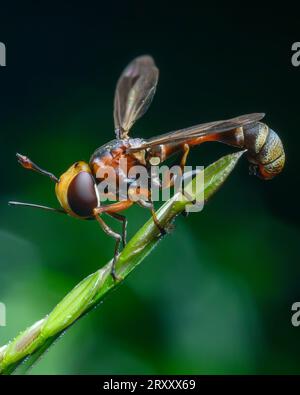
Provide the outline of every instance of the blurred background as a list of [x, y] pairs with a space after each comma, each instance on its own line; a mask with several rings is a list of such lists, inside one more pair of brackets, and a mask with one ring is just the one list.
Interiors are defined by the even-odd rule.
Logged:
[[[7, 327], [0, 327], [0, 345], [4, 344], [26, 327], [47, 314], [65, 294], [83, 278], [103, 265], [111, 258], [114, 244], [95, 224], [36, 210], [7, 207], [8, 199], [57, 206], [53, 183], [46, 178], [24, 170], [16, 163], [15, 152], [27, 155], [38, 164], [58, 176], [77, 160], [87, 160], [97, 147], [113, 138], [112, 105], [115, 85], [121, 71], [133, 57], [146, 53], [152, 54], [160, 70], [160, 79], [156, 95], [150, 110], [134, 127], [131, 135], [145, 137], [203, 122], [227, 118], [250, 112], [267, 112], [266, 122], [280, 134], [286, 148], [287, 160], [285, 171], [273, 181], [264, 182], [248, 174], [248, 165], [245, 159], [241, 161], [225, 184], [201, 212], [177, 220], [175, 231], [160, 244], [132, 275], [95, 310], [75, 325], [60, 339], [31, 371], [35, 374], [171, 374], [204, 373], [209, 374], [300, 373], [300, 329], [291, 325], [291, 305], [300, 300], [299, 207], [299, 111], [300, 69], [291, 65], [291, 45], [300, 39], [296, 12], [291, 7], [266, 9], [246, 7], [239, 9], [186, 3], [185, 8], [163, 8], [162, 4], [136, 2], [78, 8], [67, 1], [56, 10], [32, 1], [15, 8], [1, 5], [0, 40], [7, 46], [7, 67], [0, 68], [1, 193], [0, 198], [0, 299], [7, 306]], [[206, 165], [234, 149], [213, 142], [194, 149], [188, 162], [192, 165]], [[149, 217], [148, 211], [137, 207], [128, 210], [129, 238]]]

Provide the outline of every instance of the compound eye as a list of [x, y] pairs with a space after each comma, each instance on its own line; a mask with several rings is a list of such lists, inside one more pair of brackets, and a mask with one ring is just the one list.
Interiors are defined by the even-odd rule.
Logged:
[[69, 185], [67, 197], [70, 208], [75, 214], [81, 217], [91, 217], [93, 214], [93, 209], [98, 206], [98, 200], [97, 195], [95, 189], [95, 183], [93, 178], [91, 174], [87, 172], [83, 171], [76, 175]]

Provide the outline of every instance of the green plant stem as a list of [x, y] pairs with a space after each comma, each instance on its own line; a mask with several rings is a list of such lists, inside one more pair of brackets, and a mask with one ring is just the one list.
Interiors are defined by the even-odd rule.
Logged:
[[[84, 279], [58, 303], [51, 313], [22, 332], [11, 342], [0, 348], [0, 374], [12, 374], [23, 362], [23, 371], [27, 370], [50, 346], [64, 331], [99, 303], [108, 292], [114, 288], [129, 275], [134, 268], [146, 257], [162, 238], [157, 228], [151, 219], [135, 234], [123, 250], [118, 258], [116, 269], [117, 276], [123, 279], [116, 283], [110, 274], [112, 261], [108, 262], [105, 266]], [[239, 152], [223, 157], [206, 168], [203, 174], [199, 174], [184, 188], [193, 199], [203, 199], [207, 201], [224, 182], [235, 166], [243, 152]], [[160, 222], [165, 228], [169, 228], [174, 219], [192, 203], [182, 194], [178, 193], [170, 199], [158, 210], [157, 215]], [[196, 187], [204, 177], [204, 186], [195, 192]]]

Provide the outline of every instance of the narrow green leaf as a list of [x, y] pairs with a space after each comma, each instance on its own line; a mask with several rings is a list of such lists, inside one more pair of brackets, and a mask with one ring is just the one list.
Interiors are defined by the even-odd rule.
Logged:
[[94, 296], [98, 290], [101, 283], [103, 271], [100, 270], [90, 275], [79, 283], [53, 310], [46, 319], [42, 329], [42, 335], [47, 338], [53, 336], [63, 330], [78, 318], [89, 306], [92, 302]]

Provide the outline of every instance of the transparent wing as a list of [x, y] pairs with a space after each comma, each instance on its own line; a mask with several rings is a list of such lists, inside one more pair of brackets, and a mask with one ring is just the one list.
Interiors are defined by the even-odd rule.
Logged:
[[195, 138], [203, 136], [210, 134], [222, 133], [231, 130], [253, 123], [260, 121], [265, 115], [264, 113], [253, 113], [249, 114], [240, 116], [227, 120], [223, 120], [214, 122], [205, 123], [197, 125], [187, 128], [163, 134], [159, 136], [154, 137], [144, 141], [139, 147], [129, 148], [127, 152], [134, 152], [162, 144], [173, 142], [177, 142], [184, 141]]
[[136, 58], [128, 65], [122, 73], [117, 83], [114, 101], [114, 121], [117, 137], [123, 138], [127, 138], [128, 133], [135, 121], [141, 117], [148, 109], [154, 96], [159, 76], [159, 72], [152, 57], [148, 55], [144, 55]]

